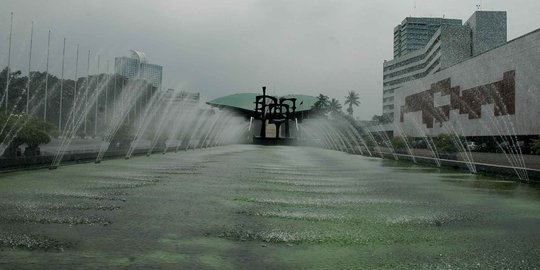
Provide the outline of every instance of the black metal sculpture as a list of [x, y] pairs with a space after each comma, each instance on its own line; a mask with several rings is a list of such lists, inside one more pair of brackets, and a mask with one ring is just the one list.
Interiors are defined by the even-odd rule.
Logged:
[[266, 95], [266, 87], [262, 86], [263, 95], [256, 96], [255, 109], [256, 115], [254, 119], [261, 120], [260, 139], [266, 139], [266, 126], [267, 122], [276, 126], [276, 139], [280, 139], [280, 128], [283, 123], [285, 126], [285, 137], [290, 137], [289, 121], [294, 120], [296, 109], [296, 98], [279, 98], [268, 95]]

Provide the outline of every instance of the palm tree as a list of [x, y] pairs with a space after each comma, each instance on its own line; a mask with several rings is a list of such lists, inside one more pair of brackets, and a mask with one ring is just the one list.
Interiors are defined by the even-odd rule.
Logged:
[[321, 94], [317, 97], [317, 100], [312, 107], [312, 110], [317, 113], [326, 114], [329, 108], [328, 108], [330, 104], [328, 96]]
[[346, 95], [344, 104], [347, 105], [348, 105], [347, 112], [351, 117], [353, 114], [353, 106], [359, 106], [360, 102], [359, 101], [359, 94], [354, 91], [349, 91], [347, 97]]
[[328, 107], [328, 111], [329, 109], [330, 113], [334, 113], [338, 114], [341, 113], [342, 107], [342, 106], [339, 102], [339, 101], [333, 98], [332, 99], [329, 103]]

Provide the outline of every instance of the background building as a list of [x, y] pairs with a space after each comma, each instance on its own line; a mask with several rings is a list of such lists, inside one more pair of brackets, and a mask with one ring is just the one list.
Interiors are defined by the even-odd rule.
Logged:
[[506, 12], [478, 11], [462, 26], [461, 20], [437, 18], [408, 18], [394, 30], [394, 59], [390, 61], [385, 61], [383, 65], [383, 116], [391, 122], [394, 118], [395, 106], [395, 94], [405, 83], [426, 77], [459, 63], [506, 43], [507, 36], [506, 31]]
[[454, 134], [481, 142], [507, 136], [523, 141], [525, 145], [540, 134], [540, 81], [538, 74], [540, 67], [540, 51], [535, 44], [540, 44], [540, 29], [516, 39], [431, 75], [404, 84], [396, 94], [394, 119], [395, 125], [394, 135], [400, 135], [412, 137], [436, 136], [442, 134]]
[[412, 52], [424, 48], [428, 43], [435, 32], [439, 29], [441, 25], [455, 25], [460, 26], [462, 25], [462, 21], [458, 19], [430, 18], [407, 17], [402, 23], [394, 28], [394, 59]]
[[162, 80], [162, 66], [157, 65], [148, 63], [148, 60], [145, 54], [139, 51], [131, 50], [131, 57], [115, 57], [115, 73], [128, 78], [133, 79], [141, 79], [145, 80], [150, 83], [159, 90], [161, 90]]

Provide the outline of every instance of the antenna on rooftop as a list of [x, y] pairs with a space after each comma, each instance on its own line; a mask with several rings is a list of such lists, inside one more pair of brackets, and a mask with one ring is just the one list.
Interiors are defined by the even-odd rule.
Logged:
[[415, 18], [417, 15], [416, 13], [417, 9], [417, 3], [418, 2], [414, 1], [414, 12], [413, 13]]

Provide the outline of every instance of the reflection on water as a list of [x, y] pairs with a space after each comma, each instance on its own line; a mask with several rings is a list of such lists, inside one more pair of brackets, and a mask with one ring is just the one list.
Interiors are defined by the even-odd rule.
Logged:
[[124, 160], [112, 160], [97, 164], [83, 164], [63, 167], [56, 171], [40, 170], [0, 175], [0, 268], [31, 268], [46, 265], [53, 269], [83, 265], [87, 268], [145, 269], [149, 268], [244, 269], [268, 268], [272, 269], [401, 268], [421, 269], [488, 268], [539, 268], [540, 190], [534, 186], [487, 177], [347, 154], [319, 149], [295, 147], [268, 147], [241, 145]]

